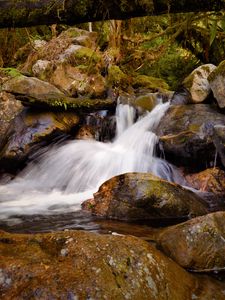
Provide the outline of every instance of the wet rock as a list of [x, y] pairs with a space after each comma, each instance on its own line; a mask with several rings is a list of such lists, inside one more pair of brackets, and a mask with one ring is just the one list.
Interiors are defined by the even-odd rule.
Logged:
[[185, 178], [190, 185], [194, 188], [204, 192], [209, 192], [218, 194], [223, 193], [225, 194], [225, 172], [222, 170], [218, 168], [210, 168], [198, 173], [190, 174], [185, 177]]
[[225, 107], [225, 60], [223, 61], [222, 61], [216, 69], [209, 75], [208, 80], [214, 96], [217, 101], [218, 105], [221, 109], [224, 109]]
[[200, 103], [204, 101], [209, 95], [211, 91], [210, 85], [209, 84], [208, 77], [216, 68], [216, 66], [212, 64], [207, 64], [199, 67], [192, 72], [183, 82], [183, 86], [189, 91], [191, 95], [190, 102], [195, 103]]
[[212, 134], [212, 139], [218, 154], [220, 160], [224, 168], [225, 166], [225, 126], [223, 125], [217, 125], [219, 126], [214, 126]]
[[84, 126], [81, 126], [76, 134], [75, 138], [78, 139], [84, 140], [95, 139], [95, 133], [92, 127], [87, 125], [82, 125]]
[[159, 102], [159, 94], [157, 93], [148, 93], [148, 94], [137, 97], [134, 102], [134, 105], [144, 111], [151, 111]]
[[7, 171], [11, 171], [16, 169], [24, 163], [27, 158], [41, 147], [47, 143], [49, 143], [55, 138], [67, 133], [79, 123], [79, 119], [77, 115], [73, 113], [49, 112], [40, 112], [29, 109], [24, 109], [12, 122], [1, 145], [0, 156], [0, 161], [1, 167]]
[[176, 225], [163, 230], [158, 239], [158, 244], [165, 254], [170, 257], [180, 265], [186, 268], [197, 271], [207, 271], [205, 272], [224, 270], [225, 268], [225, 212], [217, 212], [210, 214], [193, 219], [181, 224]]
[[173, 218], [178, 220], [182, 218], [188, 218], [192, 216], [202, 215], [208, 212], [198, 196], [192, 192], [187, 190], [176, 184], [168, 182], [150, 174], [140, 173], [127, 173], [112, 178], [102, 184], [97, 193], [94, 194], [94, 199], [88, 200], [82, 204], [83, 209], [89, 210], [94, 214], [109, 218], [123, 220], [144, 220]]
[[213, 166], [215, 160], [216, 150], [214, 145], [212, 132], [216, 126], [225, 126], [225, 116], [217, 112], [212, 106], [205, 104], [199, 104], [197, 105], [185, 105], [171, 106], [166, 113], [164, 117], [161, 121], [156, 131], [156, 133], [160, 136], [160, 140], [163, 147], [166, 159], [172, 162], [176, 165], [186, 166], [192, 168], [192, 172], [196, 170], [204, 169], [208, 166]]
[[[49, 299], [112, 299], [168, 300], [182, 300], [191, 299], [210, 300], [214, 298], [218, 300], [224, 299], [224, 285], [216, 281], [203, 276], [195, 277], [184, 270], [146, 242], [131, 236], [119, 236], [101, 235], [79, 231], [68, 231], [33, 235], [9, 234], [1, 231], [0, 248], [0, 295], [2, 300], [15, 299], [30, 299], [34, 298]], [[62, 251], [65, 247], [68, 251], [67, 256], [62, 256]], [[10, 279], [9, 285], [5, 282]]]
[[5, 135], [11, 121], [22, 109], [22, 106], [19, 100], [18, 102], [13, 95], [5, 92], [0, 92], [0, 145]]
[[171, 104], [176, 105], [183, 105], [187, 104], [191, 102], [191, 95], [188, 89], [187, 89], [183, 87], [179, 87], [174, 93], [171, 100]]

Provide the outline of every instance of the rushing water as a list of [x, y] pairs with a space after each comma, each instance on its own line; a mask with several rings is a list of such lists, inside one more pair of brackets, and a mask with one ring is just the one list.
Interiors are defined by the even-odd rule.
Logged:
[[99, 186], [108, 179], [116, 175], [128, 172], [150, 172], [169, 181], [178, 181], [175, 170], [164, 160], [154, 157], [155, 146], [159, 138], [153, 132], [168, 108], [169, 103], [164, 104], [159, 104], [149, 113], [135, 123], [135, 117], [136, 113], [134, 108], [128, 105], [119, 104], [116, 111], [117, 129], [117, 134], [114, 141], [110, 143], [104, 143], [92, 140], [81, 140], [71, 141], [62, 146], [58, 146], [50, 150], [41, 157], [38, 162], [32, 163], [15, 179], [9, 183], [0, 186], [0, 220], [6, 220], [14, 217], [18, 218], [25, 215], [53, 215], [63, 213], [68, 213], [80, 210], [80, 206], [83, 201], [93, 196], [93, 193], [97, 191]]

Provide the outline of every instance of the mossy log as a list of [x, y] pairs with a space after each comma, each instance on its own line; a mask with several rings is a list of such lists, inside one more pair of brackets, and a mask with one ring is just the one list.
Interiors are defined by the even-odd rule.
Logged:
[[0, 0], [0, 28], [13, 27], [24, 27], [45, 24], [64, 23], [70, 25], [86, 22], [110, 19], [124, 19], [149, 15], [157, 15], [170, 12], [171, 13], [198, 11], [217, 11], [225, 9], [225, 0], [203, 0], [199, 1], [193, 0], [185, 0], [181, 1], [177, 0], [114, 0], [110, 1], [106, 0], [97, 1], [89, 0], [26, 0], [5, 0], [7, 1]]

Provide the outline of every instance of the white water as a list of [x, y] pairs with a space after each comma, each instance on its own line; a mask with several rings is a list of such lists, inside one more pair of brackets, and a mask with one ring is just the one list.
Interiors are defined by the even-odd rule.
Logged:
[[134, 124], [135, 114], [135, 109], [127, 105], [118, 105], [116, 114], [117, 122], [117, 135], [113, 143], [104, 143], [91, 140], [77, 141], [73, 141], [57, 148], [53, 148], [41, 157], [39, 162], [35, 164], [30, 164], [21, 175], [8, 184], [0, 186], [0, 219], [3, 220], [15, 215], [50, 214], [62, 213], [79, 210], [82, 202], [87, 199], [92, 197], [102, 183], [113, 176], [128, 172], [150, 172], [158, 176], [166, 179], [170, 181], [174, 181], [174, 172], [171, 166], [165, 161], [158, 158], [154, 157], [154, 151], [158, 138], [152, 131], [159, 123], [170, 104], [166, 103], [157, 105], [151, 112]]

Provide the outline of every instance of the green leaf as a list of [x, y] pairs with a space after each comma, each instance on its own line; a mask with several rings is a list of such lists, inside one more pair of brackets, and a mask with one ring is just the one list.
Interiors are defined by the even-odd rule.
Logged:
[[210, 46], [211, 46], [216, 36], [217, 32], [217, 20], [214, 20], [212, 23], [211, 27], [210, 25]]

